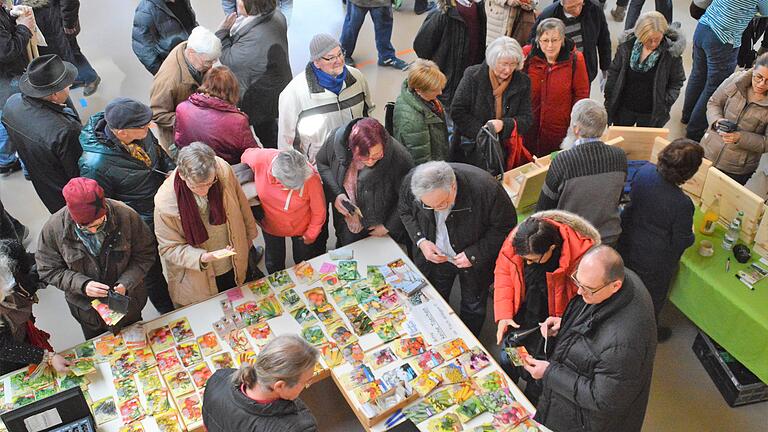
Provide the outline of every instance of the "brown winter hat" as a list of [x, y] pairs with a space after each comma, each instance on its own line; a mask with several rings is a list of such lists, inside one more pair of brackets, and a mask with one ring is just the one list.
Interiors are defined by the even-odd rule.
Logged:
[[97, 182], [91, 179], [82, 177], [78, 177], [70, 180], [64, 187], [62, 192], [66, 202], [67, 207], [72, 218], [78, 225], [86, 225], [105, 215], [107, 212], [105, 201], [104, 192]]

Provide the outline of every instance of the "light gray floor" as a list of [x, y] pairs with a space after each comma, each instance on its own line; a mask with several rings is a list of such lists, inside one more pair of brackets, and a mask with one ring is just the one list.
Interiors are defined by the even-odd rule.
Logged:
[[[644, 431], [768, 431], [768, 404], [764, 403], [733, 409], [727, 406], [691, 350], [696, 328], [671, 305], [666, 308], [663, 321], [673, 327], [674, 333], [671, 341], [660, 345], [657, 354], [652, 391]], [[147, 102], [152, 79], [135, 57], [130, 46], [132, 19], [137, 0], [81, 0], [81, 21], [83, 30], [79, 38], [83, 51], [103, 78], [99, 92], [85, 100], [80, 90], [74, 91], [72, 96], [83, 118], [103, 109], [107, 102], [116, 96], [128, 96]], [[289, 35], [291, 61], [294, 72], [304, 69], [308, 55], [308, 42], [314, 33], [323, 32], [339, 35], [344, 15], [341, 0], [295, 0]], [[371, 22], [367, 20], [361, 32], [357, 50], [354, 55], [370, 83], [378, 109], [373, 114], [382, 119], [384, 103], [395, 100], [405, 73], [391, 69], [377, 67]], [[37, 236], [48, 214], [31, 186], [19, 172], [0, 181], [0, 193], [7, 209], [30, 228], [32, 235], [30, 249], [34, 250]], [[327, 381], [311, 388], [302, 395], [317, 417], [322, 431], [358, 431], [362, 429], [331, 381]], [[71, 317], [60, 292], [53, 288], [41, 292], [41, 303], [34, 308], [39, 327], [53, 333], [52, 344], [58, 349], [65, 349], [83, 340], [79, 327]], [[408, 0], [400, 12], [395, 12], [393, 44], [404, 60], [412, 60], [416, 56], [410, 51], [413, 38], [424, 16], [417, 16], [412, 13], [412, 1]], [[192, 0], [200, 24], [215, 30], [223, 16], [218, 0]], [[690, 43], [695, 23], [688, 15], [688, 0], [675, 0], [675, 19], [682, 22], [684, 32]], [[673, 108], [669, 126], [673, 138], [683, 135], [683, 127], [679, 124], [682, 96]], [[480, 339], [489, 349], [496, 350], [490, 315]], [[615, 40], [624, 25], [612, 21], [609, 15], [609, 25]], [[144, 318], [157, 317], [157, 313], [149, 303], [144, 312]], [[592, 90], [592, 98], [603, 100], [596, 83]], [[686, 70], [690, 71], [690, 48], [685, 57]]]

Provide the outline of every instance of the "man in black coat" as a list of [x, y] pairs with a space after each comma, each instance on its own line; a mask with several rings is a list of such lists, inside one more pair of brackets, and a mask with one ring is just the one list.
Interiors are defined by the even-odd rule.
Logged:
[[414, 252], [414, 262], [443, 297], [449, 299], [454, 280], [458, 275], [461, 285], [461, 297], [460, 318], [474, 334], [479, 334], [485, 319], [488, 292], [493, 279], [493, 268], [504, 239], [516, 224], [517, 218], [515, 209], [503, 187], [488, 173], [478, 168], [466, 164], [432, 161], [418, 166], [407, 175], [401, 187], [401, 194], [398, 208], [404, 225], [413, 243], [417, 245], [419, 250]]
[[27, 169], [35, 190], [49, 211], [54, 213], [64, 206], [65, 202], [61, 190], [70, 179], [79, 176], [77, 162], [82, 152], [79, 141], [79, 135], [82, 127], [79, 116], [75, 110], [69, 97], [69, 89], [77, 74], [76, 67], [53, 54], [38, 57], [30, 63], [27, 71], [19, 81], [20, 93], [13, 94], [7, 101], [3, 110], [2, 122]]
[[601, 245], [592, 248], [584, 254], [577, 270], [571, 277], [578, 287], [578, 295], [571, 300], [562, 318], [549, 316], [542, 327], [542, 334], [555, 340], [550, 346], [548, 361], [525, 357], [525, 367], [534, 379], [542, 379], [543, 389], [535, 419], [547, 427], [560, 432], [575, 431], [610, 431], [639, 432], [642, 428], [650, 390], [653, 365], [657, 342], [654, 314], [651, 299], [639, 276], [625, 267], [620, 255], [608, 246]]
[[139, 60], [152, 75], [156, 74], [162, 64], [173, 48], [180, 43], [187, 40], [193, 29], [198, 26], [195, 15], [189, 0], [141, 0], [136, 9], [133, 22], [132, 41], [132, 49]]
[[587, 68], [590, 82], [594, 80], [597, 75], [598, 67], [598, 58], [601, 72], [601, 88], [604, 84], [611, 61], [611, 38], [604, 13], [600, 6], [596, 5], [590, 0], [556, 0], [549, 6], [545, 8], [537, 18], [530, 35], [530, 43], [535, 43], [536, 29], [541, 21], [547, 18], [555, 17], [563, 21], [566, 26], [566, 36], [575, 42], [577, 49], [583, 53]]

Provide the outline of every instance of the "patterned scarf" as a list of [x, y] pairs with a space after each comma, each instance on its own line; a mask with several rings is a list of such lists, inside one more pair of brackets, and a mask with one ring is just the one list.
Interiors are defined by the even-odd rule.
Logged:
[[632, 51], [630, 59], [630, 66], [633, 71], [641, 73], [647, 72], [654, 67], [660, 55], [659, 49], [654, 50], [644, 61], [640, 60], [643, 48], [643, 44], [636, 38]]
[[108, 139], [114, 143], [122, 145], [128, 152], [130, 156], [139, 161], [144, 163], [148, 167], [152, 167], [152, 161], [150, 157], [140, 144], [134, 143], [122, 143], [119, 138], [117, 138], [108, 126], [104, 128], [104, 133], [107, 139]]

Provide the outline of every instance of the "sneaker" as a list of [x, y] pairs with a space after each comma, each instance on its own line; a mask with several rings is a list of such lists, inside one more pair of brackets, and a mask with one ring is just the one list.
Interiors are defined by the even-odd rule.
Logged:
[[390, 67], [401, 70], [406, 70], [410, 64], [396, 57], [394, 57], [381, 61], [383, 60], [378, 60], [378, 65], [383, 66]]
[[614, 20], [618, 22], [620, 22], [624, 21], [626, 13], [626, 7], [617, 5], [616, 8], [611, 10], [610, 13]]
[[83, 95], [86, 97], [93, 95], [96, 92], [101, 81], [101, 78], [97, 76], [97, 78], [93, 81], [83, 86]]
[[350, 67], [356, 67], [356, 63], [351, 56], [346, 56], [345, 59], [345, 64]]
[[429, 2], [426, 8], [422, 10], [415, 10], [414, 8], [414, 11], [416, 15], [420, 15], [426, 12], [428, 12], [432, 10], [436, 7], [436, 3], [434, 2]]
[[687, 125], [689, 123], [689, 119], [688, 118], [682, 117], [680, 121], [683, 124]]
[[21, 165], [19, 160], [17, 158], [17, 160], [9, 165], [0, 167], [0, 176], [2, 177], [6, 177], [20, 170], [21, 170]]

